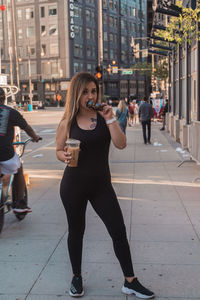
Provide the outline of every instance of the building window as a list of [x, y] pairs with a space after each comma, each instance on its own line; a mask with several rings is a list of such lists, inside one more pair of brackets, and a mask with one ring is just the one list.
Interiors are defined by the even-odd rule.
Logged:
[[108, 16], [105, 14], [103, 14], [103, 24], [106, 25], [107, 25]]
[[27, 27], [27, 37], [34, 37], [35, 35], [35, 28], [31, 26], [32, 27]]
[[93, 55], [92, 51], [92, 47], [93, 46], [89, 45], [87, 47], [87, 57], [92, 57]]
[[74, 73], [77, 73], [79, 70], [79, 64], [78, 63], [74, 63]]
[[34, 9], [32, 8], [28, 8], [25, 10], [26, 20], [30, 20], [30, 19], [34, 18]]
[[47, 45], [43, 44], [41, 46], [41, 52], [42, 56], [45, 56], [46, 54], [46, 46]]
[[111, 82], [108, 84], [110, 89], [117, 89], [118, 87], [118, 83], [114, 82]]
[[87, 64], [87, 71], [90, 72], [92, 71], [92, 65], [91, 64]]
[[20, 45], [20, 47], [18, 47], [18, 56], [19, 58], [23, 57], [23, 49]]
[[109, 26], [112, 27], [117, 28], [117, 18], [112, 17], [111, 15], [109, 18]]
[[127, 5], [125, 4], [121, 4], [121, 8], [120, 11], [122, 15], [126, 15], [127, 13]]
[[74, 65], [74, 73], [76, 73], [82, 70], [83, 70], [83, 64], [81, 63], [75, 62]]
[[121, 44], [125, 45], [127, 43], [126, 38], [125, 36], [121, 36]]
[[50, 36], [54, 35], [58, 35], [57, 26], [58, 25], [51, 25], [49, 29], [49, 34]]
[[127, 60], [126, 52], [122, 50], [121, 53], [121, 60], [122, 62], [126, 62]]
[[58, 62], [52, 62], [51, 65], [51, 74], [55, 76], [56, 75], [58, 75], [58, 68], [59, 70], [58, 66]]
[[136, 15], [136, 8], [130, 7], [129, 8], [129, 16], [131, 17], [135, 17]]
[[57, 7], [55, 6], [50, 6], [49, 9], [49, 16], [53, 16], [57, 15]]
[[31, 63], [31, 74], [36, 74], [36, 64], [35, 63]]
[[108, 41], [108, 34], [109, 33], [105, 32], [104, 31], [103, 36], [104, 41]]
[[46, 34], [46, 29], [45, 25], [42, 25], [41, 28], [41, 36], [45, 36]]
[[77, 57], [82, 57], [83, 55], [83, 46], [80, 44], [75, 44], [74, 47], [74, 55]]
[[[48, 69], [49, 64], [46, 62], [42, 62], [42, 74], [49, 74]], [[49, 87], [49, 89], [50, 89], [50, 88]], [[46, 88], [46, 90], [47, 90], [47, 89]]]
[[91, 22], [93, 19], [94, 21], [94, 11], [87, 9], [86, 10], [86, 21]]
[[35, 48], [34, 47], [30, 47], [30, 54], [31, 56], [35, 55]]
[[114, 49], [110, 49], [110, 59], [113, 60], [115, 59], [116, 55], [115, 54], [115, 50]]
[[33, 47], [27, 46], [26, 49], [26, 56], [32, 55], [31, 56], [35, 55], [35, 47]]
[[74, 28], [75, 36], [81, 38], [82, 38], [82, 27], [77, 25], [75, 25]]
[[58, 44], [51, 44], [50, 47], [50, 55], [58, 55]]
[[127, 23], [123, 18], [121, 21], [121, 29], [126, 30], [127, 28]]
[[40, 8], [41, 18], [43, 18], [45, 17], [45, 7], [42, 7]]
[[103, 8], [107, 8], [108, 4], [108, 0], [103, 0]]
[[90, 28], [86, 28], [86, 37], [87, 39], [91, 39], [91, 29]]
[[82, 19], [82, 8], [75, 6], [74, 7], [74, 16], [78, 18]]
[[26, 56], [32, 55], [31, 56], [35, 55], [35, 47], [31, 46], [32, 47], [28, 46], [26, 48]]
[[107, 59], [108, 59], [108, 49], [104, 48], [104, 58]]
[[130, 23], [130, 32], [135, 33], [137, 31], [136, 24], [131, 22]]
[[22, 20], [22, 10], [21, 9], [17, 9], [17, 20], [20, 20], [18, 21]]
[[18, 34], [18, 39], [22, 39], [23, 37], [23, 32], [21, 28], [18, 28], [18, 32], [17, 30]]

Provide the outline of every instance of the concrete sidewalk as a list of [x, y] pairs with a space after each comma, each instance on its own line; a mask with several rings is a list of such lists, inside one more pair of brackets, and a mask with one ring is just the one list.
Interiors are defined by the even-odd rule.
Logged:
[[[143, 284], [154, 291], [158, 300], [174, 300], [180, 299], [191, 300], [200, 299], [200, 181], [193, 182], [194, 178], [200, 176], [200, 167], [192, 162], [188, 162], [178, 167], [183, 158], [187, 158], [187, 153], [181, 153], [171, 138], [164, 132], [160, 132], [159, 125], [152, 125], [152, 145], [143, 145], [141, 126], [127, 127], [128, 147], [122, 151], [111, 147], [110, 156], [110, 163], [113, 183], [120, 202], [127, 228], [136, 275]], [[52, 145], [39, 151], [45, 151], [46, 159], [42, 165], [39, 159], [31, 164], [24, 164], [30, 175], [31, 185], [29, 189], [30, 205], [34, 212], [19, 224], [11, 213], [6, 218], [6, 224], [0, 239], [0, 300], [43, 300], [72, 299], [65, 292], [69, 287], [71, 279], [71, 269], [67, 249], [67, 230], [65, 213], [59, 198], [59, 184], [64, 166], [56, 160], [55, 149]], [[123, 276], [119, 265], [113, 251], [111, 240], [102, 223], [89, 205], [87, 212], [87, 223], [84, 243], [83, 262], [83, 274], [85, 290], [85, 300], [105, 300], [136, 299], [136, 296], [126, 296], [121, 294], [121, 287], [123, 283]]]

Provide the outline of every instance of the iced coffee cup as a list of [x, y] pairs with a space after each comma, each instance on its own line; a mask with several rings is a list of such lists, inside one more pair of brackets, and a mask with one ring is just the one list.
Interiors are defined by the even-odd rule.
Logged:
[[66, 146], [67, 144], [68, 148], [67, 152], [70, 152], [72, 156], [71, 162], [69, 163], [68, 164], [69, 167], [77, 167], [78, 163], [78, 160], [80, 148], [80, 141], [75, 139], [69, 139], [66, 142]]

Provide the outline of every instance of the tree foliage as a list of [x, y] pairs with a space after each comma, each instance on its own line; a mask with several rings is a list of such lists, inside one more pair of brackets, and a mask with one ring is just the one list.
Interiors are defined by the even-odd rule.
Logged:
[[179, 15], [179, 17], [171, 17], [169, 22], [166, 27], [166, 30], [156, 30], [155, 35], [156, 35], [165, 39], [164, 40], [168, 41], [168, 42], [172, 41], [176, 41], [178, 44], [182, 44], [184, 42], [188, 42], [190, 45], [196, 37], [199, 41], [200, 39], [200, 32], [197, 25], [200, 21], [200, 0], [197, 0], [197, 4], [195, 9], [190, 8], [186, 7], [183, 6], [183, 1], [177, 1], [176, 5], [180, 7], [182, 10], [182, 14]]
[[164, 81], [168, 78], [168, 63], [166, 61], [160, 60], [155, 66], [154, 76], [161, 80], [165, 80]]
[[134, 65], [132, 68], [133, 71], [136, 70], [142, 75], [147, 75], [151, 76], [152, 70], [152, 64], [147, 62], [139, 62], [135, 64]]

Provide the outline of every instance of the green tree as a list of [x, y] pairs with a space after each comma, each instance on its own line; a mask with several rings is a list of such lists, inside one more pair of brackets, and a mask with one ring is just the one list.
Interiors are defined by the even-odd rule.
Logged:
[[157, 65], [155, 67], [154, 76], [158, 78], [159, 80], [163, 80], [166, 81], [168, 77], [168, 65], [166, 61], [161, 61], [163, 60], [159, 61]]
[[177, 17], [171, 17], [169, 22], [166, 27], [166, 30], [156, 30], [155, 35], [156, 35], [163, 38], [167, 41], [165, 42], [175, 41], [179, 44], [182, 44], [184, 42], [188, 42], [190, 45], [196, 37], [199, 41], [200, 39], [200, 31], [196, 29], [198, 28], [197, 25], [200, 21], [200, 0], [197, 0], [197, 5], [195, 9], [183, 7], [183, 1], [177, 1], [176, 5], [180, 7], [182, 9], [182, 13]]
[[151, 76], [152, 70], [152, 65], [151, 63], [143, 62], [139, 62], [135, 64], [134, 64], [132, 68], [131, 68], [133, 71], [136, 70], [142, 75], [144, 75]]

